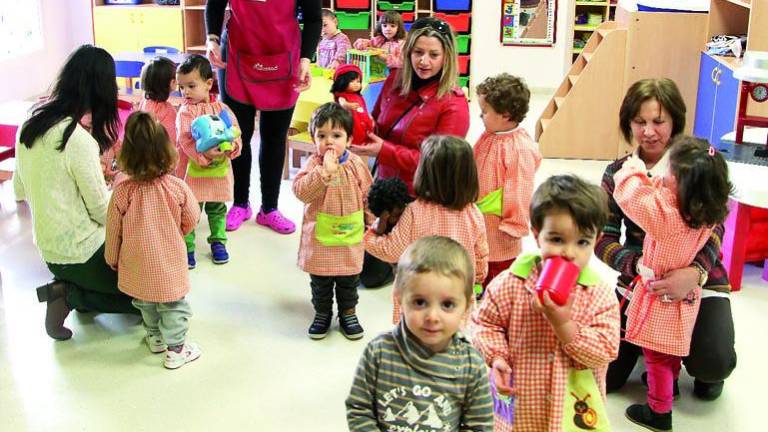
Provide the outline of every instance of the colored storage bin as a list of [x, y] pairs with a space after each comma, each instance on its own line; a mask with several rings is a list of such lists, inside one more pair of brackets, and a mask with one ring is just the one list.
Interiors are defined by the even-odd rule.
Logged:
[[370, 9], [370, 0], [336, 0], [336, 8], [361, 9]]
[[415, 7], [415, 1], [404, 1], [399, 3], [387, 1], [378, 1], [378, 9], [381, 10], [409, 11], [414, 11]]
[[470, 0], [435, 0], [435, 10], [458, 11], [465, 11], [469, 12], [471, 9]]
[[468, 32], [470, 29], [470, 13], [450, 14], [435, 12], [434, 17], [442, 20], [450, 24], [455, 32]]
[[141, 3], [141, 0], [105, 0], [105, 4], [110, 5], [137, 5]]
[[465, 54], [469, 52], [469, 47], [471, 39], [471, 35], [458, 35], [456, 36], [457, 42], [457, 46], [459, 55], [460, 54]]
[[[407, 22], [411, 22], [415, 21], [415, 12], [401, 12], [400, 15], [403, 21], [407, 23]], [[385, 13], [382, 11], [377, 11], [377, 18], [380, 18]]]
[[469, 81], [469, 77], [467, 76], [460, 76], [457, 82], [459, 87], [462, 88], [468, 87]]
[[339, 29], [356, 30], [365, 30], [369, 29], [371, 24], [370, 22], [371, 12], [359, 12], [357, 13], [338, 11], [336, 13], [338, 19], [339, 25], [338, 24]]
[[404, 28], [406, 32], [409, 32], [413, 23], [411, 22], [404, 22]]
[[459, 72], [462, 76], [468, 74], [469, 70], [469, 66], [470, 56], [466, 55], [459, 55], [458, 58]]

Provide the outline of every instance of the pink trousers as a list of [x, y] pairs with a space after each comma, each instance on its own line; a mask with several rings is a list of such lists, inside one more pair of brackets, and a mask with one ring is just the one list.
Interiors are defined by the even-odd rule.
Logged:
[[665, 354], [645, 348], [642, 348], [647, 371], [648, 394], [648, 405], [655, 413], [666, 413], [672, 411], [673, 399], [673, 381], [678, 378], [681, 367], [681, 357]]

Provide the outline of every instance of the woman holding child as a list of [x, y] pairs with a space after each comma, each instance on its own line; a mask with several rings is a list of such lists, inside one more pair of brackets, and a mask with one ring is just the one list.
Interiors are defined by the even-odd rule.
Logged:
[[[671, 271], [662, 278], [650, 284], [652, 291], [666, 301], [680, 301], [698, 285], [704, 287], [701, 303], [693, 333], [689, 355], [682, 360], [689, 374], [694, 377], [694, 394], [703, 400], [714, 400], [721, 394], [724, 381], [736, 366], [736, 354], [734, 348], [734, 329], [729, 299], [730, 285], [719, 255], [724, 228], [720, 225], [715, 227], [711, 237], [698, 254], [691, 266]], [[620, 112], [620, 128], [626, 140], [637, 146], [635, 152], [645, 164], [650, 176], [666, 175], [669, 164], [669, 146], [675, 136], [682, 133], [685, 127], [685, 104], [675, 83], [668, 79], [645, 79], [632, 85], [625, 96]], [[622, 298], [627, 291], [627, 287], [637, 275], [637, 265], [640, 260], [645, 233], [622, 212], [613, 196], [615, 187], [614, 176], [628, 157], [624, 157], [610, 164], [603, 174], [602, 187], [608, 193], [610, 215], [594, 253], [604, 262], [621, 273], [616, 288], [618, 297]], [[641, 348], [622, 340], [618, 358], [609, 365], [606, 384], [608, 392], [615, 391], [624, 385], [632, 371], [641, 352]], [[622, 329], [626, 321], [626, 306], [622, 312]], [[621, 243], [622, 224], [626, 231], [625, 241]]]
[[[102, 312], [138, 314], [129, 297], [118, 290], [116, 272], [107, 265], [104, 255], [105, 229], [109, 197], [98, 155], [112, 147], [118, 135], [117, 91], [114, 60], [105, 50], [84, 44], [70, 56], [59, 75], [49, 98], [33, 110], [32, 115], [22, 126], [16, 149], [16, 170], [14, 176], [14, 189], [17, 200], [26, 200], [31, 208], [35, 243], [46, 264], [56, 280], [37, 289], [38, 300], [47, 302], [45, 325], [47, 333], [54, 339], [67, 340], [73, 333], [62, 325], [72, 308]], [[90, 133], [78, 123], [88, 113], [91, 118]]]
[[[412, 26], [403, 49], [403, 68], [389, 75], [372, 112], [377, 126], [376, 134], [370, 134], [370, 143], [363, 145], [353, 145], [350, 150], [359, 155], [378, 158], [378, 178], [399, 177], [407, 184], [410, 195], [414, 194], [413, 179], [420, 156], [420, 145], [425, 138], [435, 134], [465, 137], [469, 129], [469, 106], [463, 91], [456, 85], [458, 74], [458, 61], [455, 38], [448, 24], [441, 20], [429, 17], [417, 20]], [[390, 266], [367, 255], [360, 282], [367, 287], [382, 286], [391, 280], [392, 272]]]

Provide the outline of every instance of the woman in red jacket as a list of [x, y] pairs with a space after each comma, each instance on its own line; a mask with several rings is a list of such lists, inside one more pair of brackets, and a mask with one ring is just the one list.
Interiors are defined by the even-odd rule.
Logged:
[[[420, 155], [420, 146], [423, 140], [432, 134], [453, 135], [465, 138], [469, 128], [469, 106], [463, 91], [457, 86], [458, 72], [458, 62], [455, 38], [448, 24], [441, 20], [430, 17], [418, 19], [412, 26], [403, 49], [403, 68], [389, 75], [372, 112], [377, 125], [375, 134], [369, 134], [369, 144], [351, 146], [351, 151], [359, 155], [378, 158], [377, 178], [399, 177], [407, 184], [409, 192], [413, 196], [413, 179]], [[360, 281], [367, 287], [376, 287], [387, 283], [393, 278], [390, 266], [367, 255]]]

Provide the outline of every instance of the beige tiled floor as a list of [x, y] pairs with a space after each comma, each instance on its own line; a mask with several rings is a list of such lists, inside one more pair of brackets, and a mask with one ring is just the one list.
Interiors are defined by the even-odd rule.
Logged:
[[[192, 289], [189, 299], [195, 314], [192, 319], [190, 337], [200, 343], [204, 353], [199, 360], [175, 372], [162, 369], [160, 356], [150, 354], [141, 342], [142, 330], [136, 319], [113, 315], [72, 314], [67, 322], [76, 334], [70, 342], [54, 342], [46, 336], [42, 324], [46, 308], [36, 302], [33, 289], [50, 278], [33, 245], [29, 209], [13, 201], [11, 183], [0, 184], [0, 407], [0, 431], [137, 431], [174, 430], [345, 431], [344, 401], [357, 360], [367, 340], [389, 328], [390, 288], [360, 291], [359, 315], [367, 332], [365, 340], [350, 343], [335, 330], [325, 341], [310, 341], [304, 333], [312, 317], [307, 276], [295, 267], [298, 233], [287, 236], [276, 235], [250, 222], [230, 237], [231, 263], [215, 267], [204, 253], [198, 255], [198, 268], [191, 273]], [[758, 335], [768, 322], [764, 311], [768, 309], [768, 284], [760, 279], [760, 268], [747, 266], [743, 291], [732, 297], [737, 333], [738, 368], [727, 382], [724, 395], [715, 402], [701, 402], [691, 396], [692, 379], [684, 375], [681, 381], [683, 396], [675, 405], [675, 425], [677, 431], [766, 431], [761, 407], [768, 384], [763, 365], [768, 354], [765, 337]], [[637, 370], [624, 392], [609, 397], [609, 412], [615, 431], [641, 431], [623, 418], [623, 410], [628, 404], [644, 400]], [[539, 181], [554, 173], [573, 172], [597, 182], [606, 162], [545, 160], [537, 177]], [[301, 207], [284, 181], [280, 208], [296, 221], [300, 221]], [[531, 117], [523, 124], [530, 129], [546, 97], [535, 95]], [[471, 141], [482, 129], [474, 107]], [[593, 262], [608, 278], [616, 275], [593, 258]], [[525, 242], [526, 249], [534, 248], [530, 236]]]

